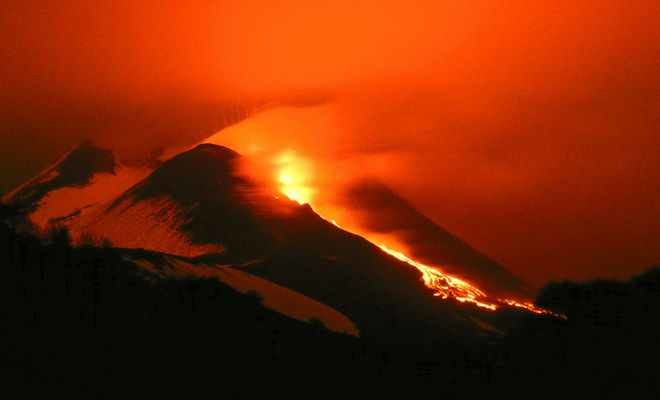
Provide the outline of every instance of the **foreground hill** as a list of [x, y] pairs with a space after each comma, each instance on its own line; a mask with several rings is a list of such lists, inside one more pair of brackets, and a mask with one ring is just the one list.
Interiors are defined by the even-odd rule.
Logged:
[[[660, 304], [659, 275], [656, 269], [628, 282], [564, 283], [547, 287], [541, 300], [569, 314], [569, 320], [519, 318], [517, 327], [506, 336], [460, 343], [447, 341], [441, 330], [432, 342], [421, 342], [415, 324], [409, 325], [405, 347], [386, 344], [368, 335], [358, 337], [333, 333], [317, 321], [305, 323], [269, 310], [267, 298], [243, 293], [218, 280], [191, 276], [170, 277], [167, 266], [155, 272], [134, 263], [168, 256], [147, 251], [71, 246], [65, 230], [52, 231], [44, 241], [0, 223], [0, 264], [2, 269], [0, 313], [5, 326], [0, 337], [0, 357], [5, 389], [29, 397], [81, 395], [87, 398], [116, 398], [120, 396], [197, 397], [211, 393], [233, 398], [272, 396], [336, 398], [343, 396], [476, 398], [480, 397], [539, 398], [657, 398], [658, 324], [654, 322]], [[13, 214], [0, 207], [2, 219]], [[186, 269], [199, 267], [186, 261]]]
[[123, 261], [134, 266], [137, 273], [147, 279], [155, 281], [206, 279], [219, 282], [230, 287], [240, 293], [258, 296], [264, 307], [303, 322], [316, 321], [331, 331], [359, 337], [360, 332], [353, 322], [341, 313], [311, 298], [289, 289], [235, 268], [223, 265], [204, 264], [196, 263], [181, 257], [139, 250], [132, 250], [122, 249]]

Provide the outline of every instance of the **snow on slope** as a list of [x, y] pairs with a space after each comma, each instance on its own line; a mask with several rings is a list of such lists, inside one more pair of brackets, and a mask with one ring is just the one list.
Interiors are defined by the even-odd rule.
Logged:
[[135, 202], [125, 199], [115, 204], [106, 203], [73, 222], [69, 227], [74, 239], [86, 234], [99, 238], [108, 239], [115, 247], [132, 248], [140, 248], [187, 257], [195, 257], [210, 253], [219, 253], [224, 251], [224, 247], [220, 244], [196, 244], [182, 231], [181, 227], [186, 221], [178, 216], [180, 209], [170, 198], [163, 196], [156, 198]]
[[165, 277], [188, 278], [214, 278], [244, 294], [255, 292], [262, 298], [262, 304], [272, 310], [298, 320], [307, 322], [313, 319], [318, 319], [330, 330], [359, 337], [359, 330], [349, 318], [335, 310], [309, 297], [266, 280], [228, 266], [200, 264], [193, 264], [174, 257], [165, 257], [156, 264], [151, 260], [132, 255], [124, 257], [130, 262], [152, 273]]
[[145, 167], [129, 167], [121, 164], [110, 150], [103, 149], [86, 142], [66, 153], [58, 160], [35, 177], [4, 196], [2, 201], [23, 211], [36, 226], [42, 229], [46, 228], [51, 222], [68, 223], [102, 203], [111, 200], [145, 177], [152, 169]]
[[119, 167], [114, 174], [106, 173], [96, 173], [86, 186], [68, 186], [50, 191], [43, 197], [34, 211], [29, 214], [30, 220], [38, 226], [44, 228], [51, 222], [64, 222], [68, 219], [81, 216], [89, 212], [95, 207], [109, 201], [119, 195], [145, 177], [151, 170], [144, 168], [137, 168]]

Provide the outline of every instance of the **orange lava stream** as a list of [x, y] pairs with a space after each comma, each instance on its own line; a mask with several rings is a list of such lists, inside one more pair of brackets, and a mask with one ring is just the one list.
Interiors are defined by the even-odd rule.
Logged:
[[507, 305], [511, 307], [520, 308], [539, 315], [546, 315], [565, 320], [567, 319], [566, 315], [554, 312], [550, 310], [544, 309], [537, 306], [530, 302], [521, 302], [511, 299], [500, 299], [500, 302]]
[[[380, 249], [386, 253], [418, 269], [422, 274], [422, 278], [426, 286], [434, 291], [434, 295], [446, 299], [451, 298], [461, 303], [470, 303], [478, 307], [495, 312], [501, 306], [506, 306], [524, 310], [539, 315], [545, 315], [561, 319], [568, 319], [565, 315], [541, 308], [528, 301], [520, 301], [508, 298], [503, 298], [491, 299], [486, 293], [475, 286], [463, 280], [448, 274], [435, 267], [422, 263], [411, 258], [402, 252], [391, 248], [383, 244], [376, 244]], [[335, 225], [343, 229], [334, 219], [329, 220]], [[372, 243], [375, 243], [363, 234], [359, 235]]]
[[472, 303], [479, 307], [494, 311], [497, 309], [497, 305], [488, 301], [485, 293], [472, 285], [465, 281], [444, 273], [437, 269], [414, 260], [399, 251], [391, 249], [381, 243], [378, 247], [386, 253], [417, 268], [422, 274], [423, 280], [426, 286], [434, 290], [434, 295], [446, 299], [450, 297], [462, 303]]
[[499, 304], [521, 309], [540, 315], [546, 315], [562, 319], [566, 319], [565, 315], [541, 308], [530, 302], [523, 302], [512, 299], [504, 298], [500, 298], [493, 301], [481, 290], [465, 281], [445, 273], [438, 269], [414, 260], [399, 251], [394, 250], [381, 244], [377, 246], [388, 254], [417, 268], [422, 273], [424, 284], [435, 291], [434, 295], [446, 299], [450, 297], [462, 303], [471, 303], [479, 307], [494, 311], [497, 310]]
[[[502, 306], [516, 308], [540, 315], [546, 315], [558, 318], [566, 319], [565, 316], [536, 306], [530, 302], [504, 298], [492, 298], [483, 291], [466, 281], [445, 273], [439, 268], [422, 263], [411, 258], [402, 252], [391, 248], [383, 244], [377, 244], [363, 233], [351, 232], [361, 236], [370, 242], [376, 245], [384, 252], [416, 268], [421, 272], [423, 281], [427, 287], [434, 291], [434, 295], [446, 299], [450, 298], [461, 303], [469, 303], [486, 310], [495, 311]], [[287, 152], [280, 155], [275, 162], [279, 170], [276, 176], [280, 191], [288, 198], [300, 204], [307, 204], [311, 207], [323, 218], [331, 222], [336, 226], [343, 229], [334, 219], [327, 218], [311, 205], [311, 201], [316, 191], [309, 186], [305, 170], [295, 153]]]

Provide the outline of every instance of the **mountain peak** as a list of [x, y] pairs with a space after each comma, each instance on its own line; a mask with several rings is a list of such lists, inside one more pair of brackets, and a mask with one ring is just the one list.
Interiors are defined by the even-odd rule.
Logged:
[[26, 211], [33, 211], [45, 195], [54, 190], [65, 187], [80, 187], [89, 183], [95, 174], [102, 173], [116, 174], [117, 162], [112, 151], [101, 148], [89, 141], [85, 141], [72, 149], [50, 166], [45, 169], [33, 179], [20, 186], [8, 194], [2, 201]]
[[209, 143], [201, 143], [188, 152], [202, 152], [202, 153], [219, 157], [231, 158], [235, 158], [239, 156], [237, 152], [227, 147], [215, 144]]
[[138, 200], [150, 198], [167, 197], [185, 206], [190, 206], [201, 201], [221, 198], [234, 197], [237, 188], [248, 183], [245, 179], [238, 176], [235, 172], [234, 164], [241, 157], [238, 153], [228, 148], [212, 144], [201, 144], [176, 156], [165, 162], [150, 175], [147, 179], [131, 190], [130, 195]]

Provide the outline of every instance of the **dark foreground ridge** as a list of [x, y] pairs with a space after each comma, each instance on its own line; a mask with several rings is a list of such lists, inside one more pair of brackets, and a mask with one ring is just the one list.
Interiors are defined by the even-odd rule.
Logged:
[[[416, 345], [416, 330], [410, 329], [408, 346], [388, 346], [371, 338], [358, 339], [329, 332], [319, 322], [303, 323], [266, 310], [256, 296], [240, 294], [218, 282], [203, 279], [153, 280], [124, 259], [125, 250], [88, 244], [81, 247], [71, 247], [66, 230], [52, 230], [45, 242], [4, 222], [0, 224], [0, 261], [3, 269], [1, 313], [4, 325], [1, 346], [3, 376], [23, 397], [84, 395], [88, 398], [183, 396], [195, 399], [203, 394], [231, 398], [253, 398], [259, 395], [296, 397], [351, 398], [362, 395], [371, 398], [397, 395], [408, 398], [427, 396], [450, 398], [474, 398], [478, 396], [517, 398], [657, 398], [658, 325], [656, 316], [660, 306], [660, 274], [657, 269], [627, 283], [560, 284], [545, 288], [540, 303], [568, 313], [568, 322], [534, 318], [520, 319], [518, 328], [499, 340], [448, 345], [444, 340]], [[10, 217], [13, 211], [3, 208], [1, 214]]]

